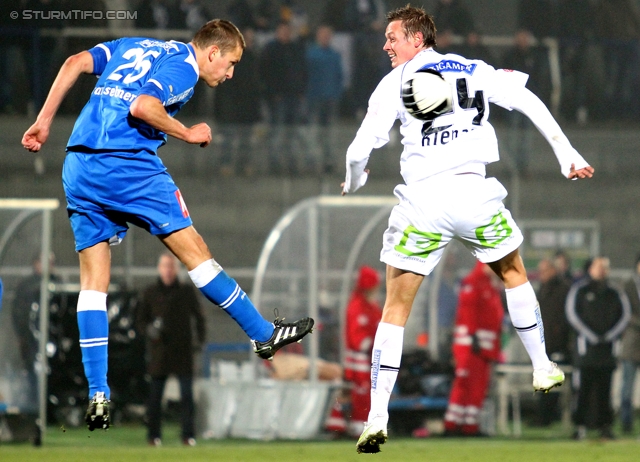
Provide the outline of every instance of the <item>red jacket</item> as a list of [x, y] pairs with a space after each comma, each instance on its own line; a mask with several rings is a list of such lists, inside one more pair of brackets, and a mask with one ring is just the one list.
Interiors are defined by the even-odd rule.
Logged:
[[500, 352], [500, 339], [501, 329], [504, 312], [500, 291], [492, 284], [491, 277], [484, 272], [484, 264], [478, 263], [467, 277], [463, 278], [458, 304], [455, 323], [453, 344], [454, 354], [473, 352], [488, 360], [497, 360]]
[[347, 307], [346, 320], [346, 345], [347, 349], [345, 361], [345, 375], [349, 381], [351, 372], [359, 372], [370, 373], [371, 352], [376, 331], [382, 315], [382, 310], [377, 303], [368, 301], [361, 291], [356, 290], [353, 295]]

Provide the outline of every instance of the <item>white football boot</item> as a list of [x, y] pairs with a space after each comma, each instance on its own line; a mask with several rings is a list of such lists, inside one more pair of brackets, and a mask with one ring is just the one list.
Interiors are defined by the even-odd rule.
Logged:
[[533, 373], [533, 385], [534, 391], [541, 391], [546, 393], [553, 388], [560, 386], [564, 383], [565, 375], [555, 362], [550, 362], [551, 370], [549, 371], [545, 369], [536, 369]]
[[358, 453], [376, 453], [380, 452], [380, 445], [385, 443], [388, 438], [386, 424], [382, 422], [382, 419], [374, 419], [371, 423], [366, 423], [363, 431], [357, 442], [356, 448]]

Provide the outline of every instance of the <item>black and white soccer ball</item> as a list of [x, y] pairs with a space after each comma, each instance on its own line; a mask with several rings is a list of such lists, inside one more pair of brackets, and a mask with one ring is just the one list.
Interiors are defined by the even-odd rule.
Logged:
[[439, 72], [429, 69], [417, 71], [411, 78], [403, 84], [402, 91], [402, 97], [403, 103], [407, 111], [414, 117], [420, 120], [432, 120], [439, 115], [451, 111], [453, 98], [453, 89], [450, 83], [445, 80]]

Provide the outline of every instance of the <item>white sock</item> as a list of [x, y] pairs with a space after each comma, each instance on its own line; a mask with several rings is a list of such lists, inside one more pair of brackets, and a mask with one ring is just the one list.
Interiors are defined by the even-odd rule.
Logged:
[[371, 381], [371, 406], [368, 421], [372, 422], [374, 418], [379, 420], [382, 419], [386, 425], [389, 417], [388, 410], [388, 405], [392, 391], [396, 381], [401, 360], [403, 341], [404, 328], [396, 325], [380, 322], [378, 326], [374, 342], [372, 354]]
[[511, 321], [518, 334], [532, 362], [534, 369], [550, 369], [550, 362], [546, 352], [544, 333], [544, 329], [539, 307], [534, 290], [529, 282], [514, 288], [506, 289], [506, 298]]

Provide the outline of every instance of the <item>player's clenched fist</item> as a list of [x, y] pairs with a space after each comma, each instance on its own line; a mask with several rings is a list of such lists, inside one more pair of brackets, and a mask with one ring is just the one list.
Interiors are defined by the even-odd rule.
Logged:
[[205, 123], [201, 123], [193, 126], [188, 129], [187, 135], [185, 141], [192, 144], [200, 144], [201, 147], [206, 147], [212, 141], [211, 128]]
[[36, 122], [26, 131], [24, 135], [21, 142], [24, 148], [32, 152], [38, 152], [47, 139], [49, 134], [49, 128], [42, 126]]

